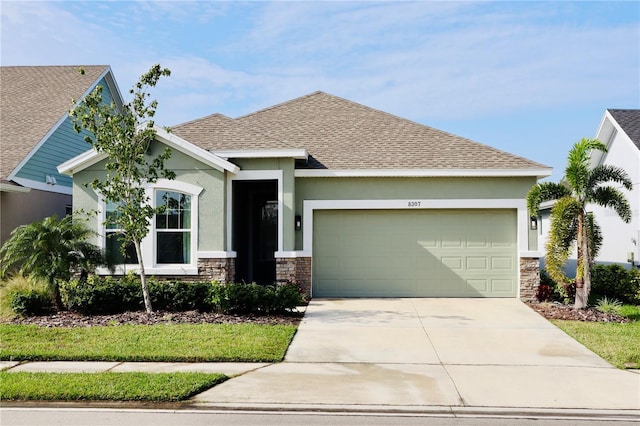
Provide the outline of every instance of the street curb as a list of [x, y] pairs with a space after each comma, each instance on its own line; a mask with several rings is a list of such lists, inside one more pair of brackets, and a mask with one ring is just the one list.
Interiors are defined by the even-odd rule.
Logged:
[[422, 417], [485, 418], [584, 420], [600, 420], [640, 422], [640, 409], [618, 410], [563, 408], [508, 407], [437, 406], [392, 406], [370, 405], [275, 404], [207, 403], [196, 403], [188, 401], [166, 403], [101, 401], [2, 401], [0, 409], [25, 408], [50, 408], [87, 410], [160, 411], [234, 412], [261, 413], [339, 415], [349, 416], [368, 415]]

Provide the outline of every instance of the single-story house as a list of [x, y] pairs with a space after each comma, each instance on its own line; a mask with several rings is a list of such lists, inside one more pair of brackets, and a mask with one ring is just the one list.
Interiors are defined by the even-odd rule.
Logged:
[[[588, 210], [593, 213], [602, 230], [603, 242], [595, 262], [599, 264], [620, 264], [628, 268], [634, 266], [640, 266], [640, 109], [606, 109], [596, 133], [595, 138], [607, 145], [607, 152], [593, 151], [591, 161], [592, 167], [604, 164], [623, 168], [629, 175], [633, 184], [632, 190], [628, 191], [620, 186], [619, 188], [624, 194], [630, 205], [632, 215], [630, 223], [625, 223], [612, 209], [594, 205], [589, 205]], [[544, 253], [550, 227], [550, 212], [554, 202], [548, 202], [541, 205], [540, 236], [540, 248]], [[575, 250], [567, 262], [566, 271], [570, 276], [574, 276], [576, 267], [576, 255]]]
[[[525, 195], [539, 178], [551, 175], [550, 167], [320, 91], [234, 119], [218, 113], [172, 127], [170, 134], [159, 128], [151, 156], [167, 146], [174, 152], [166, 166], [176, 172], [176, 180], [161, 180], [147, 188], [151, 201], [168, 205], [166, 213], [156, 218], [142, 247], [149, 273], [159, 276], [178, 276], [240, 282], [295, 282], [313, 297], [511, 297], [532, 298], [539, 280], [537, 234], [526, 209]], [[104, 173], [104, 157], [90, 151], [58, 166], [62, 173], [73, 176], [73, 209], [97, 209], [100, 215], [90, 224], [102, 234], [97, 243], [106, 247], [106, 233], [101, 224], [110, 209], [86, 183]], [[134, 264], [121, 268], [120, 272], [135, 269]]]
[[[98, 85], [103, 85], [103, 98], [109, 102], [113, 100], [117, 105], [122, 106], [122, 99], [111, 70], [109, 66], [2, 66], [0, 70], [0, 138], [0, 244], [9, 238], [11, 232], [20, 225], [31, 223], [55, 214], [61, 217], [72, 212], [72, 178], [58, 173], [57, 165], [86, 151], [90, 147], [74, 129], [68, 113], [72, 106], [72, 99], [81, 99]], [[84, 69], [84, 75], [79, 72], [80, 68]]]

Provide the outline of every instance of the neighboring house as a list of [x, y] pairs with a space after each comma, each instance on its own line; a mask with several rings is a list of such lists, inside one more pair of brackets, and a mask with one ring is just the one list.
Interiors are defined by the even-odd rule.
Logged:
[[[550, 175], [551, 169], [535, 162], [319, 91], [236, 119], [217, 114], [175, 126], [170, 133], [158, 128], [153, 154], [168, 146], [174, 151], [166, 166], [176, 172], [176, 180], [161, 180], [147, 188], [150, 199], [169, 208], [154, 220], [143, 247], [147, 271], [154, 275], [266, 283], [294, 281], [314, 297], [532, 297], [538, 282], [537, 232], [531, 229], [524, 199], [538, 178]], [[100, 216], [91, 223], [99, 231], [110, 208], [86, 183], [104, 172], [104, 157], [90, 151], [59, 166], [60, 172], [74, 176], [74, 209], [98, 209]], [[97, 242], [106, 247], [105, 230]]]
[[[621, 186], [619, 188], [625, 195], [630, 204], [632, 216], [630, 223], [625, 223], [613, 209], [592, 205], [587, 209], [595, 214], [596, 219], [602, 230], [603, 242], [595, 263], [606, 264], [618, 263], [628, 268], [632, 266], [631, 259], [636, 266], [640, 265], [640, 109], [606, 109], [595, 136], [595, 138], [606, 144], [608, 151], [604, 153], [594, 150], [591, 162], [592, 167], [597, 165], [606, 164], [620, 167], [627, 171], [633, 184], [633, 191], [628, 191]], [[553, 202], [541, 204], [540, 237], [540, 248], [544, 253], [550, 227], [550, 221], [549, 217]], [[576, 250], [567, 261], [566, 271], [569, 276], [574, 276], [576, 267]]]
[[106, 66], [84, 66], [85, 74], [81, 75], [77, 66], [7, 66], [0, 69], [0, 243], [4, 242], [17, 226], [30, 223], [55, 214], [61, 217], [71, 212], [72, 202], [72, 178], [58, 173], [57, 165], [86, 151], [90, 147], [74, 129], [67, 112], [73, 107], [72, 100], [82, 98], [100, 84], [104, 87], [105, 98], [121, 105], [121, 98], [110, 68]]
[[601, 249], [596, 261], [602, 263], [618, 263], [630, 266], [632, 257], [635, 265], [640, 265], [640, 114], [640, 109], [606, 109], [595, 137], [606, 144], [608, 149], [608, 153], [595, 152], [592, 161], [592, 165], [608, 164], [620, 167], [627, 171], [633, 184], [633, 189], [629, 191], [620, 187], [630, 204], [632, 216], [629, 223], [624, 223], [613, 210], [595, 206], [590, 207], [602, 229], [604, 238]]

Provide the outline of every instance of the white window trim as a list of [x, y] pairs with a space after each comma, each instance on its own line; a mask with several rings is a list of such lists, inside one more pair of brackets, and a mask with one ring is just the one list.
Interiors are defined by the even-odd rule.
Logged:
[[283, 252], [283, 232], [284, 228], [283, 221], [283, 213], [284, 209], [283, 202], [284, 198], [283, 187], [283, 170], [249, 170], [247, 171], [240, 171], [227, 177], [227, 199], [226, 214], [227, 218], [226, 223], [227, 233], [226, 231], [227, 239], [226, 244], [228, 253], [235, 253], [232, 246], [233, 242], [233, 181], [248, 180], [277, 180], [278, 223], [278, 248], [276, 253]]
[[[151, 219], [150, 230], [146, 237], [142, 240], [141, 245], [146, 274], [151, 275], [197, 275], [198, 248], [199, 210], [199, 195], [203, 191], [202, 187], [185, 182], [166, 179], [159, 179], [154, 183], [144, 185], [146, 195], [155, 206], [155, 190], [166, 190], [184, 193], [191, 196], [191, 229], [190, 264], [157, 264], [155, 247], [156, 239], [155, 219]], [[99, 225], [102, 231], [100, 242], [101, 249], [106, 247], [106, 232], [103, 224], [106, 220], [106, 204], [103, 197], [98, 192], [98, 215], [100, 219]], [[116, 265], [115, 274], [123, 274], [131, 271], [138, 273], [139, 269], [137, 264], [128, 264], [124, 265]], [[97, 273], [103, 275], [110, 275], [111, 271], [106, 268], [98, 268]]]

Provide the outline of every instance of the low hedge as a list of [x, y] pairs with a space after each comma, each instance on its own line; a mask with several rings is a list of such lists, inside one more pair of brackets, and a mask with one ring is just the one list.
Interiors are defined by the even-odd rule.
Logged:
[[[147, 280], [153, 309], [173, 312], [193, 310], [238, 314], [269, 314], [290, 312], [303, 302], [303, 296], [295, 284], [273, 285], [265, 285], [238, 283], [222, 284], [214, 282], [159, 281], [152, 277]], [[86, 281], [76, 280], [61, 285], [61, 295], [64, 304], [69, 310], [87, 315], [104, 314], [113, 314], [129, 311], [135, 311], [144, 309], [140, 280], [138, 276], [128, 275], [116, 278], [109, 276], [91, 276]]]
[[275, 285], [259, 285], [255, 283], [237, 283], [231, 284], [215, 285], [212, 289], [212, 303], [216, 310], [225, 313], [248, 314], [268, 314], [290, 312], [303, 302], [303, 298], [301, 292], [297, 286], [293, 284]]

